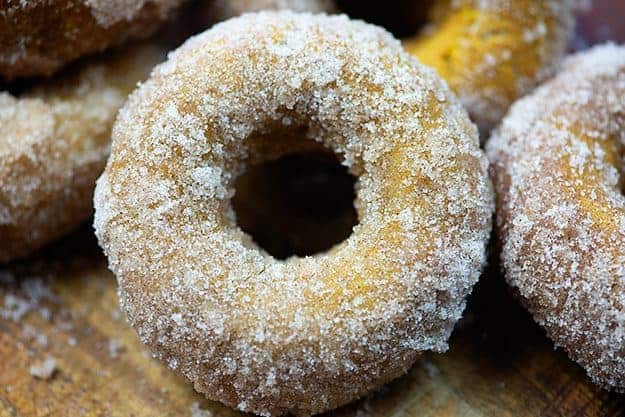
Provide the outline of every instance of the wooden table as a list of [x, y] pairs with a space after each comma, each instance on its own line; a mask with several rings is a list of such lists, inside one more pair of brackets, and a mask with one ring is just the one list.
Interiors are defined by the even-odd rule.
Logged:
[[[203, 417], [236, 416], [237, 412], [203, 398], [179, 377], [151, 358], [118, 309], [115, 279], [106, 268], [106, 264], [89, 229], [85, 227], [28, 262], [3, 268], [0, 273], [0, 417], [29, 416], [112, 416], [127, 417], [184, 416]], [[451, 350], [445, 354], [425, 354], [408, 374], [368, 397], [331, 413], [344, 417], [394, 416], [625, 416], [625, 397], [597, 389], [586, 377], [582, 369], [569, 360], [563, 352], [557, 350], [508, 293], [502, 280], [490, 270], [474, 292], [464, 319], [459, 324], [451, 339]], [[45, 358], [52, 359], [54, 371], [50, 377], [33, 377]]]

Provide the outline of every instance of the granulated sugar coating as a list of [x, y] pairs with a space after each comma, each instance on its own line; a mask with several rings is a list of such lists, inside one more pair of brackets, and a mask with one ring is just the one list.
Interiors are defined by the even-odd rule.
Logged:
[[625, 136], [625, 48], [609, 44], [569, 58], [564, 64], [560, 75], [514, 105], [502, 125], [494, 134], [487, 146], [497, 193], [497, 228], [502, 247], [502, 261], [508, 282], [513, 286], [538, 323], [544, 326], [551, 338], [585, 368], [595, 383], [621, 391], [625, 390], [625, 213], [625, 199], [622, 194], [623, 179], [620, 174]]
[[161, 61], [165, 53], [156, 47], [142, 46], [103, 60], [85, 65], [82, 69], [34, 89], [17, 98], [5, 92], [0, 92], [0, 237], [0, 263], [25, 255], [65, 233], [85, 220], [92, 213], [92, 198], [95, 181], [103, 169], [110, 149], [110, 136], [115, 114], [137, 82], [146, 78], [152, 66]]
[[442, 0], [436, 2], [430, 13], [430, 23], [419, 35], [404, 42], [407, 50], [419, 58], [422, 63], [434, 67], [458, 95], [472, 118], [484, 133], [488, 133], [502, 118], [512, 102], [530, 91], [541, 81], [552, 75], [563, 57], [574, 26], [574, 14], [584, 0]]
[[10, 79], [50, 75], [81, 56], [98, 52], [112, 46], [121, 44], [129, 39], [145, 38], [154, 32], [162, 22], [182, 0], [7, 0], [0, 3], [0, 78]]
[[[171, 368], [185, 376], [199, 392], [241, 410], [267, 415], [318, 413], [339, 406], [404, 373], [423, 350], [442, 351], [485, 262], [485, 246], [490, 234], [493, 204], [485, 157], [479, 147], [477, 130], [444, 82], [402, 50], [400, 43], [382, 29], [341, 16], [264, 12], [232, 19], [187, 41], [153, 72], [152, 77], [129, 97], [114, 127], [111, 159], [97, 185], [95, 229], [120, 285], [121, 305], [142, 339]], [[315, 147], [333, 150], [358, 178], [356, 206], [360, 219], [351, 236], [325, 253], [279, 261], [262, 250], [237, 225], [231, 202], [234, 180], [248, 164]]]
[[309, 12], [313, 13], [330, 12], [335, 9], [333, 0], [216, 0], [210, 7], [214, 9], [217, 16], [215, 20], [221, 20], [240, 15], [244, 13], [265, 10], [279, 10], [286, 9], [301, 12]]

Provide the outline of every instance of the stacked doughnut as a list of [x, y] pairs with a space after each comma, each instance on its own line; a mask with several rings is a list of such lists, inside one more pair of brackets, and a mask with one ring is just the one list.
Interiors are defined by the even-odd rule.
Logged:
[[[0, 237], [0, 263], [26, 255], [49, 241], [60, 236], [83, 221], [92, 211], [92, 197], [95, 180], [104, 166], [110, 146], [110, 132], [116, 112], [137, 82], [145, 78], [152, 66], [163, 59], [164, 49], [154, 46], [144, 45], [80, 63], [54, 79], [45, 80], [17, 97], [7, 92], [0, 92]], [[178, 1], [168, 0], [123, 3], [104, 1], [43, 1], [21, 2], [10, 0], [0, 4], [0, 76], [8, 80], [39, 75], [49, 75], [77, 58], [146, 34], [150, 33]]]
[[44, 244], [64, 234], [85, 220], [92, 212], [92, 197], [95, 180], [102, 170], [109, 152], [111, 128], [117, 111], [137, 82], [147, 76], [151, 67], [162, 60], [165, 52], [158, 47], [141, 46], [87, 64], [54, 80], [47, 81], [16, 98], [7, 92], [0, 92], [0, 237], [0, 262], [27, 255]]
[[605, 45], [569, 58], [558, 76], [515, 104], [489, 142], [487, 148], [497, 195], [497, 230], [501, 245], [501, 257], [507, 280], [516, 291], [520, 299], [555, 342], [584, 367], [593, 380], [600, 385], [621, 391], [625, 391], [625, 199], [623, 195], [622, 165], [625, 142], [625, 47]]
[[[477, 130], [445, 83], [403, 50], [400, 43], [382, 29], [341, 16], [264, 12], [232, 19], [188, 40], [131, 95], [115, 123], [111, 156], [95, 192], [95, 231], [119, 282], [122, 307], [141, 338], [168, 366], [185, 376], [200, 393], [242, 410], [268, 415], [291, 413], [306, 415], [338, 407], [405, 373], [422, 351], [442, 351], [484, 264], [493, 204], [485, 156], [480, 149]], [[322, 254], [277, 260], [261, 249], [238, 227], [231, 203], [234, 179], [249, 165], [286, 154], [323, 148], [336, 154], [358, 179], [356, 202], [359, 220], [350, 237]]]
[[[81, 62], [52, 79], [45, 80], [17, 96], [0, 91], [0, 237], [0, 263], [27, 255], [48, 242], [63, 235], [86, 219], [92, 213], [92, 197], [95, 180], [102, 170], [109, 152], [111, 128], [117, 111], [136, 84], [147, 76], [152, 67], [164, 58], [168, 42], [152, 42]], [[150, 35], [182, 0], [133, 0], [129, 2], [67, 0], [21, 2], [10, 0], [0, 4], [0, 80], [9, 81], [20, 78], [51, 75], [79, 58], [125, 42]], [[233, 0], [222, 4], [227, 5], [230, 14], [266, 7], [293, 8], [317, 11], [328, 6], [323, 2], [240, 2]]]
[[0, 78], [11, 79], [54, 74], [70, 62], [85, 55], [91, 54], [122, 43], [129, 39], [143, 38], [153, 33], [157, 26], [182, 0], [135, 0], [121, 1], [99, 0], [35, 0], [29, 1], [7, 0], [0, 3]]

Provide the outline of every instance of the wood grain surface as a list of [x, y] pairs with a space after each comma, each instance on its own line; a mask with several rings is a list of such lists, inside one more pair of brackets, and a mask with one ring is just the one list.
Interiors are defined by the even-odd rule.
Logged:
[[[0, 417], [105, 416], [131, 417], [178, 416], [206, 417], [233, 416], [240, 413], [203, 398], [181, 379], [163, 365], [152, 359], [118, 309], [115, 279], [109, 271], [89, 228], [85, 227], [27, 262], [0, 269]], [[367, 417], [373, 416], [625, 416], [625, 398], [594, 387], [582, 370], [552, 345], [527, 314], [519, 308], [500, 278], [490, 271], [475, 290], [464, 318], [458, 325], [452, 337], [450, 350], [444, 354], [425, 354], [408, 374], [368, 397], [330, 413], [337, 416]], [[45, 358], [55, 361], [54, 371], [48, 378], [35, 376]]]

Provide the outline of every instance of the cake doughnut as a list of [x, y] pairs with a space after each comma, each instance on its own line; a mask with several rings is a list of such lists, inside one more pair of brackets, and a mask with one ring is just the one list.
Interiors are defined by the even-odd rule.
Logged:
[[335, 8], [333, 0], [217, 0], [210, 6], [214, 21], [219, 21], [240, 15], [244, 13], [265, 10], [279, 10], [286, 9], [298, 12], [309, 12], [313, 13], [332, 12]]
[[[283, 11], [247, 14], [221, 23], [185, 42], [130, 96], [114, 124], [111, 156], [95, 192], [95, 231], [119, 283], [121, 306], [143, 342], [172, 369], [185, 376], [201, 394], [241, 410], [266, 415], [307, 415], [335, 408], [404, 373], [424, 350], [442, 351], [484, 263], [493, 205], [486, 159], [479, 147], [478, 132], [459, 102], [441, 79], [405, 52], [400, 43], [383, 29], [342, 16], [312, 15]], [[262, 250], [237, 225], [231, 202], [234, 179], [249, 165], [320, 147], [334, 152], [358, 179], [355, 205], [360, 219], [349, 239], [318, 255], [277, 260]]]
[[153, 33], [158, 26], [182, 0], [12, 0], [0, 1], [0, 79], [10, 80], [20, 78], [50, 75], [81, 56], [101, 51], [111, 46], [120, 44], [129, 39], [144, 38]]
[[95, 181], [104, 167], [110, 146], [110, 134], [116, 112], [138, 81], [147, 77], [150, 69], [164, 58], [164, 51], [156, 46], [145, 45], [131, 48], [114, 56], [86, 63], [78, 68], [16, 97], [7, 92], [0, 92], [0, 237], [0, 263], [23, 256], [65, 233], [85, 220], [92, 213], [92, 198]]
[[431, 9], [429, 23], [423, 31], [415, 37], [406, 39], [404, 43], [406, 49], [419, 58], [422, 63], [434, 67], [458, 95], [482, 133], [487, 133], [500, 121], [510, 104], [517, 98], [529, 92], [538, 83], [551, 75], [565, 53], [568, 39], [574, 27], [574, 13], [580, 0], [547, 0], [543, 1], [525, 0], [456, 0], [436, 0]]
[[625, 47], [608, 44], [576, 55], [566, 60], [560, 73], [529, 96], [517, 102], [487, 144], [497, 201], [497, 232], [501, 245], [501, 261], [508, 282], [539, 324], [543, 326], [556, 345], [565, 349], [571, 358], [583, 366], [593, 381], [604, 387], [625, 391], [625, 199], [622, 194], [623, 178], [620, 174], [625, 140]]

